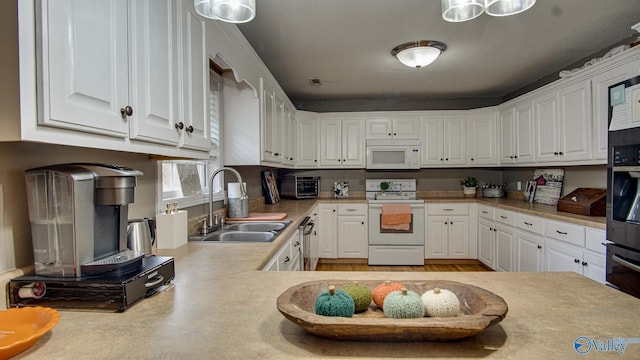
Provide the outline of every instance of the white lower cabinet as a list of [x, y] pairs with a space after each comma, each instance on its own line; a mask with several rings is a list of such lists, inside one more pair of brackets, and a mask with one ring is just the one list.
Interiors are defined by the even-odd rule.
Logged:
[[296, 229], [293, 235], [291, 235], [287, 241], [281, 247], [274, 256], [263, 269], [263, 271], [302, 271], [301, 265], [302, 253], [303, 251], [299, 236], [299, 231]]
[[572, 271], [583, 275], [582, 267], [583, 249], [579, 247], [559, 241], [551, 239], [546, 239], [545, 244], [544, 271], [557, 272]]
[[495, 226], [492, 219], [480, 218], [478, 220], [478, 260], [494, 270], [495, 267]]
[[515, 230], [511, 227], [500, 224], [496, 224], [495, 239], [496, 247], [495, 270], [508, 272], [515, 271]]
[[339, 258], [368, 258], [368, 237], [367, 204], [363, 203], [328, 203], [326, 204], [319, 204], [319, 219], [320, 225], [318, 229], [319, 243], [319, 257], [332, 259]]
[[427, 204], [427, 211], [425, 253], [425, 259], [461, 259], [470, 258], [470, 233], [469, 204]]
[[516, 253], [517, 271], [524, 272], [540, 272], [544, 270], [543, 264], [544, 256], [544, 240], [541, 236], [521, 231], [518, 231], [516, 235]]
[[338, 258], [368, 258], [368, 240], [367, 217], [367, 204], [338, 204], [337, 231]]

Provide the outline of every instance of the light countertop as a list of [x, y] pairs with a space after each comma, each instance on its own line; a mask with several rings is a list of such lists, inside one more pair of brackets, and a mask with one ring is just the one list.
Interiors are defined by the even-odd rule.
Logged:
[[[264, 272], [259, 270], [295, 230], [298, 222], [311, 211], [317, 200], [285, 201], [260, 211], [287, 212], [294, 223], [271, 244], [208, 243], [189, 243], [175, 250], [156, 250], [155, 254], [175, 257], [176, 278], [166, 289], [120, 313], [61, 311], [61, 320], [53, 330], [16, 359], [174, 359], [178, 358], [201, 359], [290, 359], [327, 357], [384, 358], [451, 358], [566, 358], [577, 355], [574, 349], [575, 338], [582, 336], [605, 340], [617, 337], [632, 338], [639, 337], [637, 322], [640, 311], [640, 300], [574, 273], [424, 272]], [[504, 298], [510, 310], [502, 322], [473, 338], [455, 343], [393, 343], [333, 341], [311, 335], [282, 316], [276, 309], [276, 298], [288, 288], [306, 281], [331, 280], [451, 280], [482, 287]], [[624, 355], [629, 358], [640, 358], [640, 344], [629, 344]], [[506, 206], [503, 200], [490, 202], [493, 206]], [[319, 198], [319, 202], [346, 201]], [[483, 203], [487, 199], [472, 199]]]

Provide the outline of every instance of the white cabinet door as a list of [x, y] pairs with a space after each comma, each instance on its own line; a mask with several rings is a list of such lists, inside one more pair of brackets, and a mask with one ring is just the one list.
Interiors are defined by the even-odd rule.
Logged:
[[516, 232], [516, 255], [517, 271], [524, 272], [539, 272], [543, 271], [544, 249], [543, 250], [544, 240], [542, 237], [532, 234], [520, 231]]
[[421, 157], [421, 165], [425, 166], [442, 165], [444, 160], [443, 150], [444, 152], [444, 125], [442, 117], [437, 116], [435, 117], [425, 117], [422, 123], [422, 147], [423, 149]]
[[366, 139], [393, 139], [393, 123], [392, 119], [388, 118], [368, 118], [365, 120], [366, 132]]
[[449, 258], [460, 259], [464, 259], [469, 258], [469, 216], [457, 216], [455, 217], [450, 217], [448, 227], [448, 254]]
[[446, 258], [449, 256], [448, 251], [448, 233], [449, 221], [447, 216], [428, 216], [427, 218], [426, 233], [425, 258], [429, 259], [442, 258]]
[[462, 165], [466, 164], [466, 117], [462, 116], [457, 116], [455, 117], [447, 117], [444, 121], [444, 165]]
[[177, 2], [169, 0], [155, 1], [143, 0], [131, 2], [131, 15], [132, 20], [130, 30], [132, 64], [131, 69], [131, 92], [133, 104], [137, 104], [131, 117], [130, 138], [152, 142], [175, 145], [179, 143], [180, 133], [176, 130], [175, 125], [182, 121], [180, 114], [180, 87], [179, 66], [178, 19], [183, 9], [176, 9]]
[[517, 143], [516, 147], [517, 151], [515, 159], [517, 163], [530, 163], [535, 162], [534, 141], [535, 135], [535, 131], [532, 100], [525, 100], [516, 104], [515, 108], [516, 130], [516, 137]]
[[536, 158], [538, 162], [555, 161], [559, 160], [559, 153], [561, 146], [559, 142], [561, 137], [558, 133], [559, 126], [558, 111], [558, 94], [557, 89], [537, 96], [534, 100], [536, 134]]
[[496, 115], [495, 111], [486, 112], [482, 111], [473, 111], [469, 116], [468, 124], [467, 139], [468, 147], [467, 151], [468, 165], [498, 165], [497, 148], [497, 136]]
[[184, 148], [209, 151], [211, 146], [209, 111], [209, 89], [210, 85], [209, 62], [206, 50], [207, 42], [207, 37], [205, 19], [198, 15], [193, 7], [193, 2], [184, 0], [184, 5], [182, 31], [181, 51], [183, 58], [182, 72], [183, 80], [183, 119], [184, 127], [181, 131], [180, 146]]
[[291, 166], [295, 165], [297, 156], [296, 151], [296, 146], [297, 142], [296, 140], [298, 137], [296, 132], [297, 128], [295, 118], [295, 112], [291, 109], [286, 106], [284, 107], [283, 122], [282, 140], [283, 164]]
[[408, 117], [401, 118], [400, 117], [393, 120], [393, 139], [419, 139], [421, 131], [420, 118]]
[[489, 267], [493, 269], [495, 265], [495, 233], [494, 231], [495, 227], [492, 221], [485, 219], [480, 218], [478, 221], [478, 259], [482, 262]]
[[365, 149], [364, 126], [364, 119], [342, 119], [342, 166], [359, 167], [365, 167]]
[[337, 258], [337, 234], [336, 230], [337, 226], [337, 206], [334, 204], [319, 204], [318, 208], [319, 212], [319, 219], [320, 225], [317, 231], [318, 232], [319, 250], [318, 254], [320, 258]]
[[312, 118], [298, 113], [297, 115], [297, 152], [296, 156], [297, 166], [304, 167], [316, 167], [318, 163], [317, 142], [317, 132], [318, 123], [316, 118]]
[[367, 225], [366, 218], [362, 216], [339, 216], [338, 219], [337, 229], [338, 247], [338, 258], [368, 258], [368, 246]]
[[[43, 62], [43, 80], [44, 114], [39, 119], [40, 124], [123, 138], [129, 137], [129, 118], [121, 115], [120, 109], [131, 106], [128, 87], [128, 2], [124, 1], [44, 0], [42, 4], [43, 16], [42, 22]], [[138, 110], [132, 109], [136, 115]]]
[[559, 151], [562, 161], [591, 160], [591, 87], [590, 80], [585, 80], [573, 85], [559, 88], [559, 114], [560, 118], [559, 131], [561, 147]]
[[583, 252], [582, 248], [567, 244], [547, 238], [545, 241], [544, 258], [544, 271], [559, 272], [572, 271], [582, 275], [583, 274], [582, 265], [582, 260]]
[[277, 103], [274, 91], [262, 79], [261, 102], [262, 142], [262, 160], [268, 162], [281, 162], [277, 148], [281, 145], [276, 143], [276, 132], [280, 129], [279, 122], [280, 124], [282, 114], [281, 103]]
[[606, 164], [608, 148], [608, 120], [609, 86], [613, 85], [636, 75], [640, 74], [640, 70], [634, 72], [632, 66], [626, 65], [613, 68], [606, 72], [596, 75], [591, 79], [592, 87], [592, 95], [593, 99], [592, 104], [593, 130], [592, 143], [593, 159], [601, 159]]
[[599, 253], [587, 250], [585, 250], [583, 254], [583, 259], [582, 263], [583, 267], [583, 275], [601, 283], [604, 284], [606, 283], [606, 255]]
[[512, 227], [505, 226], [497, 224], [496, 227], [496, 248], [495, 271], [505, 271], [509, 272], [516, 270], [515, 263], [515, 232]]
[[342, 120], [333, 118], [324, 118], [319, 120], [320, 136], [320, 165], [323, 166], [334, 167], [342, 165]]
[[500, 147], [501, 153], [500, 158], [500, 162], [504, 164], [511, 164], [515, 163], [517, 154], [516, 141], [516, 133], [515, 110], [512, 106], [503, 110], [499, 112], [501, 130], [500, 134]]

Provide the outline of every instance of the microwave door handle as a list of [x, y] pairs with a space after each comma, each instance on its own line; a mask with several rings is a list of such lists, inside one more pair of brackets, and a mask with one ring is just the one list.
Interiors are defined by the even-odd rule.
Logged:
[[639, 273], [640, 271], [640, 266], [639, 266], [621, 258], [617, 255], [615, 253], [612, 257], [612, 260], [619, 264]]

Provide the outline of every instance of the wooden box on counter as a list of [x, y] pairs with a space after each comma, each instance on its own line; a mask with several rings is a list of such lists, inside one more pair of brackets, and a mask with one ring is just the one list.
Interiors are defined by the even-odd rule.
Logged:
[[557, 211], [589, 216], [605, 216], [606, 212], [606, 189], [583, 188], [579, 188], [559, 200], [557, 206]]

